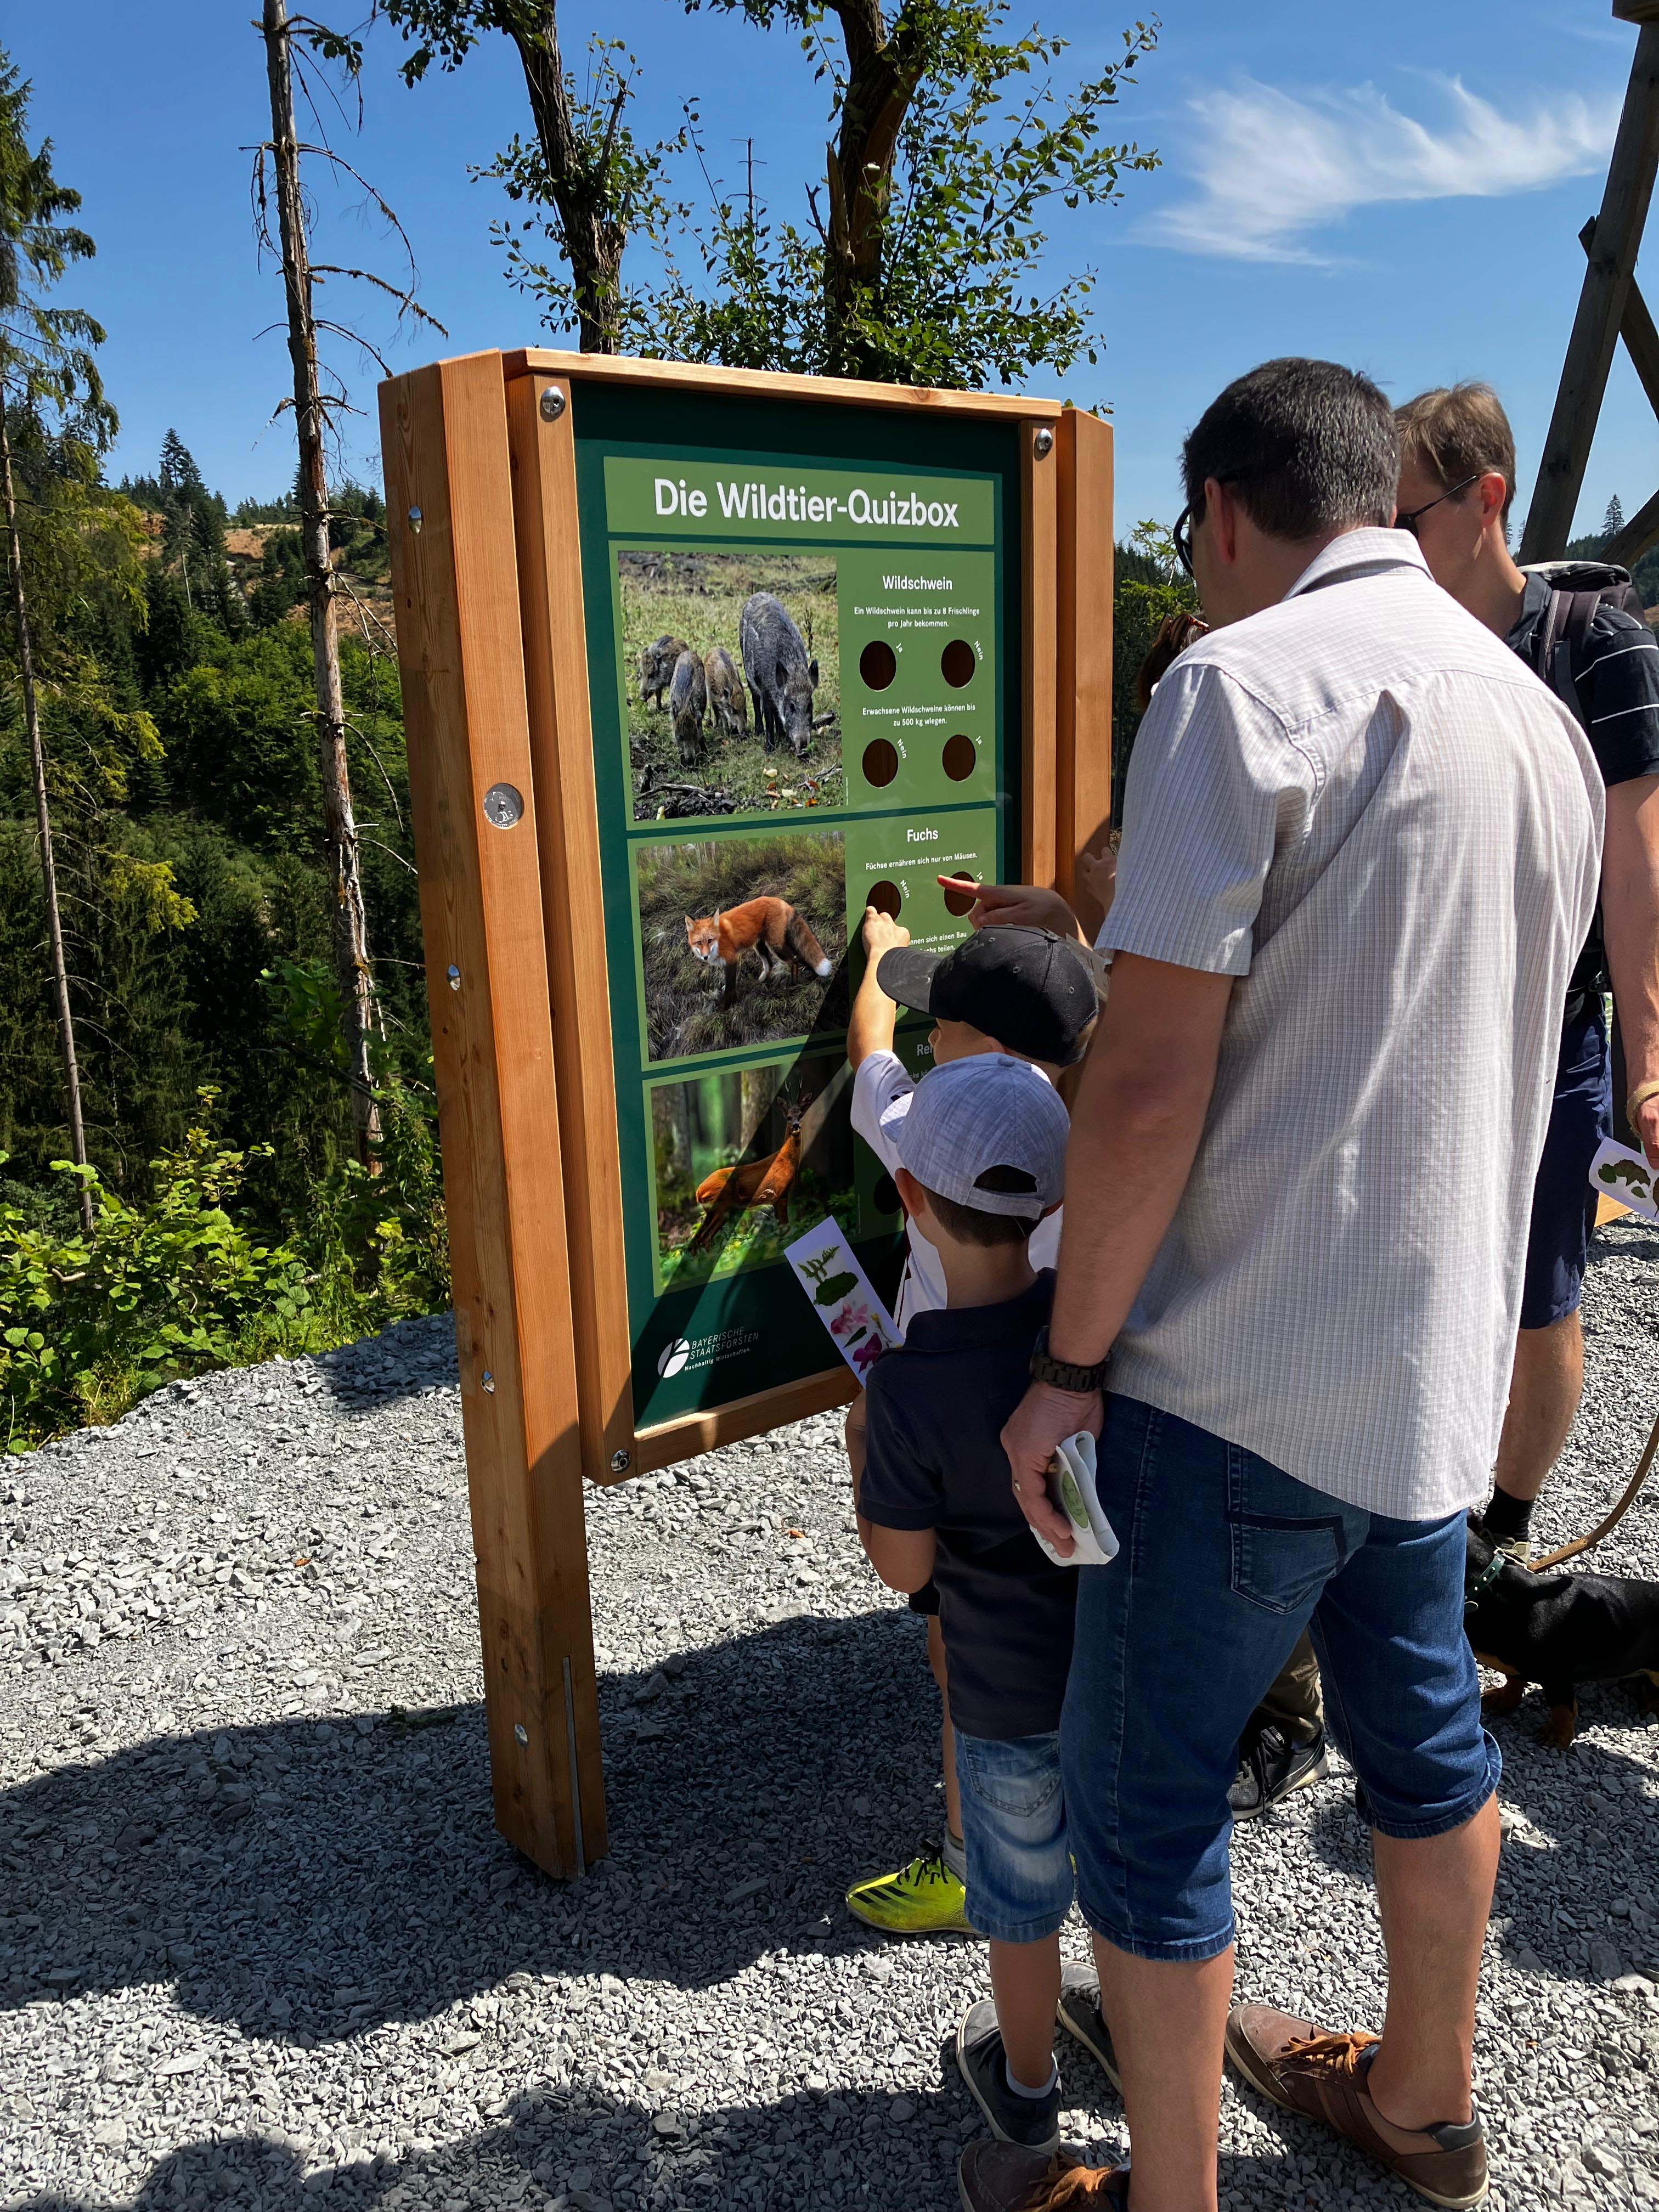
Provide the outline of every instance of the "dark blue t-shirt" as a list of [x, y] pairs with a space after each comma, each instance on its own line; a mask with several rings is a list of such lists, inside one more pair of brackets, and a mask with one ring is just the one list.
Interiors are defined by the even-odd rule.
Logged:
[[941, 1628], [947, 1656], [950, 1713], [955, 1728], [970, 1736], [1002, 1741], [1057, 1729], [1072, 1650], [1078, 1571], [1054, 1565], [1038, 1547], [1014, 1499], [1000, 1431], [1026, 1391], [1030, 1353], [1051, 1306], [1055, 1276], [1047, 1270], [1021, 1297], [989, 1306], [929, 1310], [912, 1316], [904, 1344], [884, 1357], [872, 1372], [867, 1392], [866, 1460], [860, 1492], [860, 1513], [874, 1525], [901, 1530], [935, 1530]]

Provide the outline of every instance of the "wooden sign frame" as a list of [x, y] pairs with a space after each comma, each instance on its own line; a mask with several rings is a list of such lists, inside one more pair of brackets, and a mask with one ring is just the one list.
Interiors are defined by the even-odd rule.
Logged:
[[1111, 793], [1112, 442], [1106, 423], [1052, 401], [810, 379], [527, 349], [441, 361], [381, 386], [382, 450], [440, 1117], [495, 1814], [501, 1832], [552, 1875], [574, 1877], [607, 1848], [581, 1483], [619, 1481], [850, 1400], [857, 1388], [845, 1366], [654, 1426], [635, 1426], [616, 1085], [600, 891], [600, 860], [579, 515], [575, 430], [584, 386], [722, 396], [754, 405], [894, 410], [1000, 425], [1019, 437], [1021, 868], [1024, 879], [1072, 891], [1078, 856], [1104, 844]]

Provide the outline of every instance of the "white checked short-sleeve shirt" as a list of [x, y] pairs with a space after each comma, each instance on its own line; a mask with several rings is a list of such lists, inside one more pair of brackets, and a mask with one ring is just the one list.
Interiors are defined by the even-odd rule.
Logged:
[[1569, 977], [1594, 911], [1604, 800], [1592, 753], [1572, 716], [1505, 645], [1436, 586], [1407, 533], [1364, 528], [1327, 546], [1279, 604], [1189, 647], [1160, 683], [1131, 758], [1116, 891], [1100, 946], [1236, 978], [1212, 1103], [1189, 1184], [1113, 1353], [1108, 1386], [1182, 1416], [1333, 1496], [1394, 1518], [1438, 1518], [1484, 1498], [1496, 1451], [1514, 1348], [1533, 1183], [1543, 1141]]

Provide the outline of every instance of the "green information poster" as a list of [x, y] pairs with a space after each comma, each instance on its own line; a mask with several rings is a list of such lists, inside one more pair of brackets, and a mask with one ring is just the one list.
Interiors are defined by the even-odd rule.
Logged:
[[[621, 1158], [635, 1423], [641, 1429], [836, 1367], [840, 1356], [782, 1257], [786, 1245], [830, 1216], [842, 1224], [877, 1288], [891, 1301], [903, 1247], [896, 1193], [852, 1129], [845, 1036], [867, 903], [896, 914], [917, 943], [945, 950], [962, 937], [967, 902], [940, 889], [941, 874], [1001, 878], [1018, 855], [1018, 642], [1008, 604], [1018, 464], [1012, 435], [994, 426], [876, 422], [860, 412], [583, 392], [575, 422], [584, 586]], [[918, 1071], [927, 1066], [926, 1022], [907, 1023], [899, 1049]]]

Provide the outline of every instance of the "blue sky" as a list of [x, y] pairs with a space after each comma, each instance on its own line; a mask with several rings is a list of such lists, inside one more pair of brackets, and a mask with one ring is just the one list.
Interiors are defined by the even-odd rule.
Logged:
[[[1174, 514], [1180, 438], [1231, 375], [1275, 352], [1322, 353], [1366, 368], [1396, 398], [1463, 375], [1489, 376], [1516, 421], [1525, 505], [1583, 274], [1577, 228], [1595, 209], [1636, 34], [1597, 0], [1574, 9], [1556, 0], [1397, 0], [1387, 9], [1274, 0], [1167, 0], [1160, 46], [1121, 106], [1115, 134], [1158, 148], [1164, 168], [1129, 179], [1121, 205], [1058, 218], [1051, 271], [1095, 265], [1103, 358], [1064, 380], [1066, 397], [1110, 410], [1117, 431], [1118, 526]], [[81, 189], [100, 257], [64, 288], [107, 325], [106, 377], [124, 422], [112, 471], [149, 469], [170, 425], [228, 497], [270, 495], [292, 478], [291, 426], [270, 419], [286, 384], [281, 335], [259, 335], [282, 311], [276, 273], [256, 264], [245, 149], [265, 133], [264, 82], [251, 0], [170, 0], [160, 12], [92, 0], [75, 9], [9, 9], [3, 39], [34, 86], [33, 130], [55, 140], [58, 177]], [[332, 122], [333, 141], [398, 210], [420, 261], [422, 301], [450, 330], [397, 340], [392, 363], [542, 338], [532, 305], [508, 289], [488, 231], [501, 195], [466, 173], [529, 121], [520, 79], [504, 40], [488, 40], [459, 74], [405, 92], [393, 73], [398, 43], [382, 30], [372, 39], [361, 137]], [[719, 15], [688, 17], [672, 0], [566, 0], [560, 17], [569, 56], [599, 27], [647, 58], [635, 128], [647, 137], [674, 130], [684, 92], [701, 93], [713, 155], [734, 171], [751, 131], [764, 186], [781, 209], [799, 214], [803, 183], [821, 173], [823, 100], [793, 39]], [[1617, 361], [1580, 511], [1579, 528], [1595, 526], [1612, 493], [1631, 511], [1659, 483], [1659, 429], [1621, 353]], [[1072, 0], [1014, 13], [1075, 42], [1060, 66], [1085, 70], [1115, 49], [1125, 15]], [[319, 183], [324, 220], [318, 258], [391, 265], [355, 187], [337, 194]], [[357, 466], [374, 466], [373, 368], [353, 368]]]

